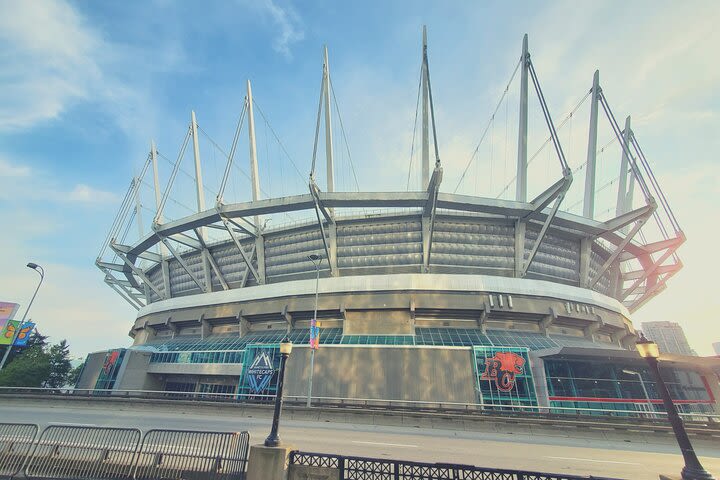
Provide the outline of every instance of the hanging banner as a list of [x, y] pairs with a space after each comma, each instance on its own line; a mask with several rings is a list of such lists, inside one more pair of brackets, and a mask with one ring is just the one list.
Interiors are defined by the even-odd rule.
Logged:
[[310, 337], [309, 344], [311, 349], [315, 350], [319, 350], [319, 336], [320, 338], [319, 322], [315, 321], [317, 320], [312, 318], [310, 326]]
[[19, 330], [19, 331], [15, 340], [14, 346], [26, 346], [35, 326], [33, 322], [29, 321], [25, 321], [22, 325]]
[[0, 328], [3, 328], [6, 324], [8, 319], [12, 319], [19, 308], [19, 304], [15, 303], [8, 302], [4, 302], [0, 301]]
[[0, 332], [0, 345], [10, 345], [15, 334], [16, 329], [19, 327], [21, 321], [11, 320], [7, 322], [7, 323]]

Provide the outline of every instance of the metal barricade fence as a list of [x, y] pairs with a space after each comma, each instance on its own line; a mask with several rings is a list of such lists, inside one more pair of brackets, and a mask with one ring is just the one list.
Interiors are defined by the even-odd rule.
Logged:
[[19, 473], [28, 457], [38, 431], [38, 426], [33, 424], [22, 424], [0, 423], [0, 479], [9, 479]]
[[32, 454], [25, 467], [25, 475], [31, 479], [73, 479], [100, 480], [131, 479], [141, 435], [140, 429], [130, 428], [96, 427], [82, 426], [64, 426], [50, 425], [43, 431]]
[[430, 463], [396, 460], [370, 458], [292, 451], [289, 460], [290, 465], [296, 465], [314, 467], [325, 467], [339, 470], [339, 480], [484, 480], [618, 480], [602, 477], [592, 477], [563, 474], [558, 474], [489, 468], [458, 464]]
[[144, 436], [134, 475], [137, 480], [169, 479], [196, 480], [228, 480], [243, 479], [247, 465], [249, 442], [249, 432], [204, 432], [180, 430], [150, 430]]

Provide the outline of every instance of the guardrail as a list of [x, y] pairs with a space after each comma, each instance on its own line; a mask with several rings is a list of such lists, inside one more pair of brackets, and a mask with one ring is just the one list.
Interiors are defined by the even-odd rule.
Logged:
[[291, 451], [289, 458], [289, 479], [300, 478], [306, 478], [300, 476], [297, 467], [314, 467], [337, 470], [339, 480], [395, 480], [399, 479], [408, 480], [531, 480], [619, 480], [603, 477], [583, 476], [525, 471], [488, 468], [459, 464], [427, 463], [398, 460], [357, 457], [295, 451]]
[[148, 430], [143, 437], [139, 429], [128, 428], [52, 425], [45, 428], [39, 436], [37, 425], [0, 423], [0, 479], [13, 479], [23, 472], [26, 478], [34, 480], [151, 480], [155, 479], [172, 480], [241, 480], [245, 478], [249, 446], [249, 434], [245, 432], [224, 432], [165, 430]]
[[33, 424], [20, 424], [0, 423], [0, 478], [4, 479], [13, 477], [19, 473], [28, 457], [38, 431], [38, 426]]
[[[573, 418], [597, 421], [630, 418], [643, 422], [667, 424], [666, 413], [662, 411], [653, 412], [577, 407], [510, 405], [475, 403], [440, 402], [406, 400], [397, 400], [327, 397], [312, 397], [313, 407], [373, 409], [387, 411], [425, 412], [469, 414], [476, 415], [504, 415], [516, 417], [569, 419]], [[32, 387], [0, 387], [0, 396], [12, 394], [43, 395], [53, 395], [76, 398], [81, 397], [99, 397], [128, 398], [152, 400], [188, 400], [226, 403], [269, 404], [274, 402], [275, 395], [141, 390], [91, 389], [52, 389]], [[720, 415], [695, 412], [680, 413], [686, 422], [703, 423], [720, 428]], [[307, 396], [284, 395], [285, 404], [291, 406], [302, 406], [306, 404]], [[683, 408], [684, 404], [677, 407]]]

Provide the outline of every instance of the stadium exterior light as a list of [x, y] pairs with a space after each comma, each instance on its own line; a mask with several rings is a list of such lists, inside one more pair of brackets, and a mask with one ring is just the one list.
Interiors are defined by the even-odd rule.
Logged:
[[672, 400], [668, 389], [660, 373], [658, 362], [659, 354], [659, 349], [656, 343], [646, 338], [642, 332], [635, 345], [641, 357], [645, 358], [656, 381], [657, 388], [660, 394], [675, 436], [684, 459], [685, 464], [680, 476], [684, 480], [713, 480], [714, 477], [703, 468], [693, 448], [678, 412]]
[[36, 271], [40, 276], [40, 280], [23, 316], [18, 327], [14, 331], [11, 342], [7, 347], [3, 356], [2, 360], [0, 360], [0, 371], [4, 366], [21, 329], [20, 328], [24, 323], [35, 298], [44, 279], [44, 269], [39, 265], [30, 261], [26, 266]]
[[285, 367], [287, 359], [291, 353], [293, 345], [289, 338], [285, 337], [280, 344], [280, 352], [281, 356], [279, 373], [278, 376], [273, 420], [270, 434], [266, 439], [264, 443], [265, 447], [276, 447], [280, 445], [281, 441], [278, 433], [279, 423], [281, 412], [285, 371]]

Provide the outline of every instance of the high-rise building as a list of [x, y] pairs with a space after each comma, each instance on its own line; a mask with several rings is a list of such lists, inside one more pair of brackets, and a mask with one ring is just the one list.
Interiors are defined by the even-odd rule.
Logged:
[[697, 354], [689, 345], [683, 330], [681, 326], [675, 322], [663, 321], [656, 321], [654, 322], [642, 322], [642, 329], [646, 337], [656, 342], [659, 348], [662, 353], [667, 353], [696, 356]]
[[712, 344], [716, 355], [720, 356], [720, 342], [716, 342]]

